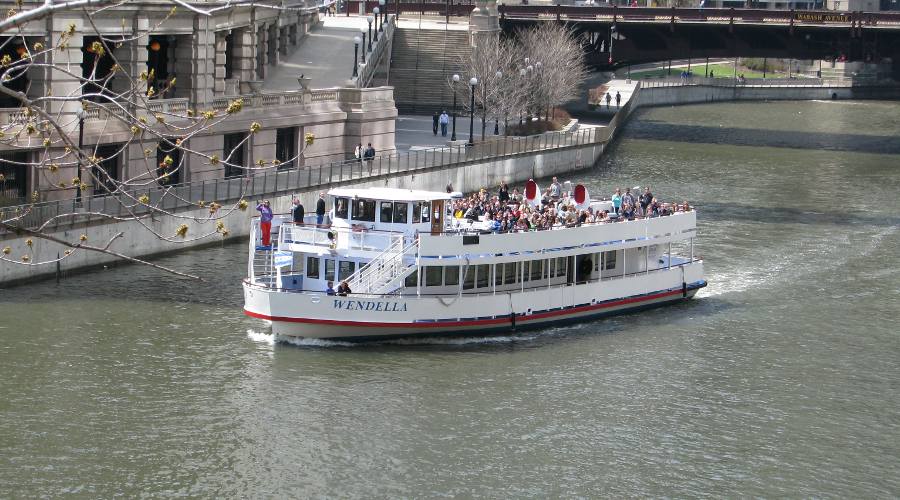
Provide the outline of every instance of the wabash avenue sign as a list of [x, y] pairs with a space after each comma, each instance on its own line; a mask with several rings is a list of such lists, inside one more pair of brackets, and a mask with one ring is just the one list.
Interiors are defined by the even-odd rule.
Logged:
[[795, 13], [794, 18], [797, 21], [823, 23], [851, 23], [851, 16], [846, 14], [816, 13]]

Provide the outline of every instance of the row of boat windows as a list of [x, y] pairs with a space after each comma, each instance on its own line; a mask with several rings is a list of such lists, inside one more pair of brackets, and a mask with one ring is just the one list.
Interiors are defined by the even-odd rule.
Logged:
[[[352, 220], [371, 222], [376, 222], [376, 215], [379, 222], [386, 223], [409, 224], [409, 202], [394, 202], [386, 201], [378, 202], [368, 199], [353, 199], [345, 197], [337, 197], [334, 201], [335, 218], [350, 219], [352, 215]], [[431, 202], [414, 202], [412, 209], [412, 223], [424, 223], [430, 221]], [[376, 214], [376, 205], [378, 209]]]
[[[422, 286], [458, 286], [462, 277], [463, 289], [486, 288], [491, 286], [491, 267], [495, 267], [494, 286], [507, 285], [516, 283], [550, 279], [567, 275], [567, 257], [535, 260], [520, 262], [512, 262], [494, 265], [486, 264], [463, 266], [466, 275], [461, 276], [461, 266], [422, 266]], [[324, 279], [328, 281], [341, 281], [347, 279], [356, 271], [357, 263], [353, 261], [346, 261], [308, 256], [306, 262], [306, 277], [310, 279]], [[592, 254], [592, 267], [594, 271], [616, 269], [619, 250]], [[405, 279], [405, 287], [416, 287], [419, 280], [418, 269]]]
[[[460, 266], [421, 266], [422, 276], [421, 286], [429, 287], [448, 286], [458, 286], [462, 277], [462, 288], [466, 290], [476, 288], [487, 288], [492, 286], [491, 279], [493, 275], [493, 286], [510, 285], [567, 276], [568, 258], [564, 257], [498, 264], [483, 264], [464, 267], [464, 277], [460, 275]], [[588, 258], [592, 260], [591, 268], [595, 271], [615, 269], [617, 260], [617, 251], [610, 251], [586, 256], [578, 256], [581, 260]], [[416, 287], [419, 280], [419, 271], [417, 270], [405, 279], [405, 287]], [[584, 268], [579, 272], [584, 272]]]

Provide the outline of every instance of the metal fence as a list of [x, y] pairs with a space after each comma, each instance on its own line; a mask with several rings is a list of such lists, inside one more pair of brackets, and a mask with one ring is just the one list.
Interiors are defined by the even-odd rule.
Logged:
[[822, 78], [783, 78], [753, 79], [717, 78], [695, 77], [663, 77], [655, 78], [641, 79], [640, 84], [641, 88], [675, 87], [686, 86], [747, 87], [820, 87], [824, 84]]
[[[420, 171], [503, 159], [522, 155], [602, 143], [609, 140], [611, 130], [617, 122], [615, 118], [610, 128], [588, 128], [564, 132], [555, 132], [523, 137], [495, 136], [471, 145], [457, 145], [379, 156], [367, 161], [348, 160], [315, 166], [270, 171], [247, 177], [219, 179], [160, 187], [154, 184], [104, 196], [85, 196], [80, 204], [73, 199], [4, 207], [0, 207], [0, 220], [20, 215], [19, 227], [35, 228], [47, 222], [46, 230], [61, 229], [83, 223], [107, 220], [111, 217], [128, 217], [150, 213], [153, 207], [168, 211], [175, 211], [191, 208], [197, 209], [201, 200], [206, 207], [211, 201], [226, 206], [242, 199], [252, 201], [257, 198], [327, 187], [335, 184]], [[136, 201], [144, 194], [150, 199], [144, 203]]]

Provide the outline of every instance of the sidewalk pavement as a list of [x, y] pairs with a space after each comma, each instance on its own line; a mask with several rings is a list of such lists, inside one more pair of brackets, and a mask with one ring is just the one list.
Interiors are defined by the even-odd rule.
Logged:
[[[612, 79], [605, 84], [607, 88], [606, 92], [612, 97], [609, 105], [606, 104], [605, 95], [601, 97], [601, 102], [597, 103], [596, 111], [605, 114], [614, 114], [629, 101], [640, 81], [636, 80]], [[621, 95], [621, 101], [617, 104], [615, 99], [617, 92]]]
[[322, 18], [323, 24], [312, 29], [308, 35], [301, 40], [298, 48], [291, 54], [279, 61], [264, 81], [263, 89], [269, 91], [299, 90], [299, 86], [297, 78], [302, 74], [311, 79], [310, 84], [311, 88], [328, 88], [345, 86], [352, 76], [354, 51], [354, 37], [359, 36], [361, 28], [368, 28], [366, 18], [354, 16], [348, 17], [332, 16]]

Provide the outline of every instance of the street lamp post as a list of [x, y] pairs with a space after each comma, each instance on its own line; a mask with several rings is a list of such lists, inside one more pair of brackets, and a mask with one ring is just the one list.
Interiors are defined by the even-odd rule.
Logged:
[[352, 77], [358, 77], [358, 51], [361, 40], [359, 36], [355, 36], [354, 39], [354, 51], [353, 66], [353, 70]]
[[474, 145], [474, 138], [473, 134], [474, 124], [474, 117], [475, 95], [475, 88], [478, 83], [478, 78], [472, 77], [469, 82], [471, 91], [470, 94], [470, 123], [469, 146]]
[[374, 41], [377, 42], [378, 40], [378, 34], [380, 30], [379, 27], [380, 15], [380, 11], [379, 7], [376, 6], [373, 10], [375, 26], [374, 35]]
[[78, 184], [76, 192], [76, 202], [81, 204], [82, 198], [82, 191], [81, 187], [82, 183], [82, 168], [81, 157], [83, 149], [83, 132], [85, 117], [86, 113], [82, 106], [75, 112], [78, 119], [79, 137], [78, 146], [79, 150], [76, 156], [77, 158], [77, 176]]
[[[525, 68], [521, 68], [519, 74], [522, 81], [523, 83], [525, 80], [527, 75], [527, 71]], [[520, 115], [519, 126], [522, 127], [523, 123], [523, 114], [521, 108], [520, 111]]]
[[383, 25], [386, 20], [387, 12], [386, 4], [385, 0], [379, 0], [379, 9], [382, 14], [381, 19], [379, 31], [383, 32]]
[[366, 30], [365, 28], [361, 28], [362, 44], [361, 49], [362, 47], [361, 54], [361, 63], [364, 64], [366, 63], [366, 39], [367, 41], [366, 34]]
[[452, 124], [452, 128], [451, 141], [457, 141], [456, 130], [457, 103], [456, 101], [457, 97], [456, 85], [460, 81], [460, 77], [457, 73], [452, 76], [453, 85], [452, 83], [453, 93]]
[[[499, 115], [495, 113], [495, 120], [494, 135], [499, 135]], [[495, 74], [497, 80], [495, 85], [499, 86], [500, 82], [499, 82], [503, 75], [501, 71], [498, 70]]]
[[[542, 63], [538, 61], [533, 64], [537, 73], [538, 82], [542, 82]], [[542, 96], [541, 92], [538, 95], [538, 118], [540, 121], [540, 112], [543, 107]], [[539, 83], [538, 87], [540, 88], [541, 86]], [[546, 120], [546, 113], [545, 118]]]
[[368, 50], [371, 51], [372, 49], [372, 24], [375, 18], [371, 15], [367, 17], [368, 27]]
[[[534, 74], [534, 66], [529, 64], [526, 68], [526, 74], [528, 79], [529, 87], [532, 85], [533, 76]], [[527, 120], [531, 122], [530, 110], [526, 108], [525, 112]], [[527, 64], [530, 59], [527, 58], [525, 60]]]

